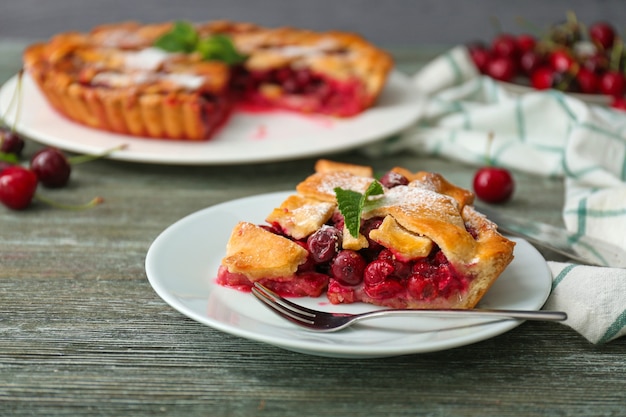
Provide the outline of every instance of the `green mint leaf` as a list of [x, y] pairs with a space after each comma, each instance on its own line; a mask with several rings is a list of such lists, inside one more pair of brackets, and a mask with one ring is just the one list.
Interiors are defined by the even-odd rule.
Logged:
[[201, 40], [197, 45], [196, 49], [202, 56], [206, 60], [219, 60], [231, 65], [239, 64], [245, 60], [245, 56], [240, 54], [235, 48], [230, 38], [224, 35], [219, 35], [219, 34]]
[[339, 187], [334, 188], [339, 210], [344, 217], [345, 225], [349, 232], [353, 237], [358, 238], [362, 213], [364, 208], [372, 205], [371, 201], [369, 197], [377, 195], [384, 194], [384, 190], [381, 184], [375, 180], [368, 187], [364, 194], [351, 190], [346, 190]]
[[345, 225], [351, 235], [356, 238], [359, 233], [361, 213], [362, 208], [361, 204], [363, 199], [363, 195], [355, 191], [347, 190], [338, 187], [334, 189], [337, 200], [339, 210], [344, 217]]
[[368, 187], [364, 195], [363, 200], [363, 207], [365, 207], [370, 206], [367, 204], [371, 202], [374, 200], [370, 200], [369, 197], [384, 194], [384, 190], [382, 184], [376, 180], [374, 180]]
[[165, 33], [155, 41], [154, 46], [165, 50], [169, 52], [182, 52], [189, 53], [194, 51], [199, 40], [199, 37], [196, 30], [190, 23], [182, 21], [177, 21], [169, 32]]
[[169, 32], [165, 33], [155, 41], [154, 46], [169, 52], [181, 52], [186, 53], [199, 52], [204, 60], [215, 60], [224, 62], [229, 65], [233, 65], [238, 64], [244, 61], [246, 57], [238, 52], [231, 40], [227, 35], [219, 34], [204, 38], [200, 38], [198, 33], [192, 24], [182, 21], [177, 21]]

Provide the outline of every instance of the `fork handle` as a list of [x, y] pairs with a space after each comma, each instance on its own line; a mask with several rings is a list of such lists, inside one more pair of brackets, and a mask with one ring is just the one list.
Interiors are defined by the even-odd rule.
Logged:
[[441, 318], [446, 317], [473, 317], [480, 318], [499, 317], [505, 319], [513, 319], [543, 321], [563, 321], [567, 319], [567, 313], [560, 311], [548, 311], [493, 309], [398, 309], [394, 310], [384, 310], [374, 311], [356, 315], [360, 318], [370, 318], [378, 316], [407, 315], [428, 316]]

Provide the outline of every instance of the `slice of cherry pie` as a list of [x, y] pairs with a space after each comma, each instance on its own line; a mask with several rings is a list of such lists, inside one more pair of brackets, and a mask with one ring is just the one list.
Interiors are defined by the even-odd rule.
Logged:
[[201, 140], [211, 138], [227, 120], [236, 103], [257, 109], [287, 109], [292, 111], [346, 117], [357, 115], [374, 105], [384, 86], [393, 62], [389, 55], [357, 35], [343, 32], [316, 32], [292, 28], [265, 28], [251, 24], [219, 21], [199, 24], [176, 22], [143, 25], [131, 22], [99, 26], [88, 33], [67, 32], [59, 34], [48, 41], [31, 45], [24, 52], [25, 68], [53, 108], [71, 120], [91, 127], [130, 135], [171, 139]]
[[[269, 214], [264, 225], [241, 222], [233, 230], [217, 279], [218, 284], [245, 290], [257, 281], [283, 295], [317, 297], [325, 292], [329, 300], [334, 304], [362, 302], [397, 308], [473, 308], [513, 259], [514, 243], [498, 233], [496, 225], [473, 208], [473, 193], [450, 183], [439, 174], [424, 172], [413, 173], [403, 168], [394, 168], [377, 181], [369, 167], [320, 160], [316, 165], [316, 172], [296, 186], [297, 193], [289, 197]], [[359, 198], [360, 205], [350, 204], [345, 195]]]

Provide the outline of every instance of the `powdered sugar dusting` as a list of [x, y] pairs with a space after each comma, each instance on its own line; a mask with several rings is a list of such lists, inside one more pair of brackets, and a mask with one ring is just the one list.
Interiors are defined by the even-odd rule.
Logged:
[[322, 180], [318, 186], [318, 191], [325, 194], [335, 195], [334, 189], [339, 188], [364, 193], [373, 180], [372, 178], [355, 176], [346, 172], [340, 171], [327, 174], [322, 178]]
[[152, 47], [150, 48], [145, 48], [138, 51], [126, 52], [124, 55], [124, 64], [126, 68], [145, 70], [156, 70], [169, 58], [173, 55], [161, 49]]
[[91, 82], [94, 85], [103, 85], [113, 87], [125, 87], [146, 84], [151, 84], [159, 81], [168, 83], [175, 87], [188, 89], [192, 90], [201, 87], [204, 82], [204, 77], [192, 74], [175, 73], [156, 73], [149, 71], [144, 71], [138, 70], [133, 72], [124, 73], [109, 71], [102, 72], [95, 75]]
[[330, 203], [317, 203], [315, 204], [306, 204], [292, 210], [292, 212], [297, 218], [308, 219], [315, 219], [323, 217], [334, 205]]

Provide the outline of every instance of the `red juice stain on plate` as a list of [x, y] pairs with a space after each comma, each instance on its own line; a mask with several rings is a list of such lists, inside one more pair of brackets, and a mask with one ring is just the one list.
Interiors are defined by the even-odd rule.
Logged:
[[267, 126], [262, 124], [260, 124], [253, 133], [252, 135], [252, 139], [257, 140], [259, 140], [267, 138]]

